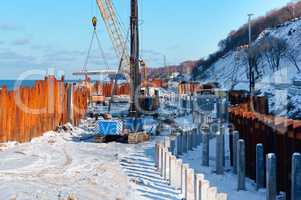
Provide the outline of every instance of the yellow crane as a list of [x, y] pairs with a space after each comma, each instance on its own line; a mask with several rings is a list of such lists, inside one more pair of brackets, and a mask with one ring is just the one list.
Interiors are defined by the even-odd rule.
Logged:
[[[131, 8], [130, 27], [128, 32], [124, 32], [121, 24], [112, 2], [112, 0], [96, 0], [98, 6], [103, 20], [107, 31], [111, 40], [114, 49], [117, 56], [120, 60], [118, 72], [128, 76], [130, 78], [131, 90], [131, 98], [129, 115], [132, 117], [139, 117], [140, 113], [135, 102], [138, 99], [144, 104], [146, 98], [154, 98], [149, 96], [149, 90], [147, 80], [147, 66], [143, 60], [139, 56], [139, 29], [138, 6], [138, 0], [131, 0]], [[141, 78], [141, 74], [143, 74], [144, 80], [146, 83], [146, 88], [145, 95], [143, 98], [136, 92], [140, 89]], [[128, 36], [130, 33], [130, 53], [129, 55], [128, 42]], [[116, 80], [113, 89], [112, 94], [115, 94]], [[109, 111], [112, 104], [110, 102]], [[140, 67], [142, 68], [140, 71]]]
[[129, 74], [130, 72], [130, 59], [128, 51], [127, 40], [124, 34], [121, 23], [116, 14], [116, 12], [111, 0], [96, 0], [98, 6], [105, 25], [105, 26], [110, 38], [113, 45], [114, 50], [117, 56], [121, 60], [122, 60], [121, 66], [120, 73], [125, 73]]

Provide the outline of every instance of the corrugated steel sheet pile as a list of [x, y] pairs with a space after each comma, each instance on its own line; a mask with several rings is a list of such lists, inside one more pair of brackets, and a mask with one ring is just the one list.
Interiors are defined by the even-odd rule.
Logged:
[[68, 93], [69, 87], [73, 87], [72, 94], [73, 108], [73, 117], [72, 121], [76, 126], [85, 113], [88, 105], [89, 92], [88, 88], [78, 87], [74, 85], [64, 83], [64, 80], [57, 80], [53, 77], [46, 77], [45, 80], [36, 81], [35, 85], [31, 87], [22, 87], [13, 91], [8, 91], [5, 85], [0, 92], [0, 142], [14, 141], [23, 142], [29, 141], [33, 138], [40, 136], [47, 131], [54, 130], [57, 126], [65, 124], [69, 121], [68, 108]]

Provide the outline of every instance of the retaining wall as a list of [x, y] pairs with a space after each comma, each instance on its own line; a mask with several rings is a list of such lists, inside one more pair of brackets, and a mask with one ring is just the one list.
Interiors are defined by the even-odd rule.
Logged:
[[[92, 93], [96, 93], [104, 95], [106, 97], [110, 97], [112, 96], [113, 86], [114, 84], [112, 82], [108, 83], [104, 83], [96, 82], [96, 83], [92, 89]], [[116, 95], [129, 95], [130, 93], [130, 87], [128, 83], [124, 83], [126, 84], [118, 84], [115, 89], [116, 89]]]
[[187, 131], [176, 137], [171, 139], [165, 140], [164, 143], [157, 143], [155, 149], [156, 155], [155, 157], [157, 170], [160, 172], [161, 176], [165, 178], [173, 188], [180, 190], [185, 200], [228, 200], [227, 194], [223, 193], [219, 193], [216, 187], [210, 185], [210, 181], [206, 180], [203, 174], [198, 174], [191, 168], [175, 156], [186, 152], [200, 145], [202, 138], [202, 134], [196, 129], [192, 129], [194, 130]]
[[264, 96], [250, 96], [248, 92], [242, 91], [230, 91], [228, 95], [229, 96], [229, 100], [232, 106], [233, 105], [239, 105], [243, 104], [248, 107], [246, 109], [255, 111], [255, 112], [263, 114], [269, 114], [269, 111], [268, 98]]
[[[263, 144], [265, 155], [269, 153], [275, 153], [277, 158], [277, 187], [278, 191], [285, 191], [289, 197], [291, 185], [291, 162], [293, 153], [297, 152], [301, 152], [301, 121], [286, 119], [288, 118], [275, 117], [254, 112], [250, 112], [246, 103], [230, 109], [230, 121], [234, 126], [235, 129], [239, 131], [239, 135], [240, 139], [244, 139], [246, 144], [246, 175], [254, 180], [256, 179], [256, 145], [260, 143]], [[231, 157], [233, 159], [233, 153]]]
[[[79, 88], [69, 84], [65, 84], [63, 78], [61, 80], [57, 80], [53, 77], [46, 77], [45, 80], [37, 81], [33, 87], [23, 87], [13, 91], [8, 91], [5, 85], [0, 91], [0, 142], [16, 141], [21, 142], [27, 142], [34, 138], [40, 136], [47, 131], [54, 130], [59, 125], [65, 124], [67, 122], [71, 122], [76, 126], [85, 113], [88, 104], [87, 100], [89, 96], [89, 91], [85, 88]], [[71, 111], [73, 115], [69, 115]], [[70, 102], [68, 103], [68, 97]]]

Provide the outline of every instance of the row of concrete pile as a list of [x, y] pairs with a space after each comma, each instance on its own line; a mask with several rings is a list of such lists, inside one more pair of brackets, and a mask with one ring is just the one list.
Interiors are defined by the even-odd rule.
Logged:
[[[175, 188], [175, 189], [180, 190], [182, 194], [186, 200], [228, 200], [227, 194], [218, 192], [216, 187], [210, 186], [209, 181], [205, 179], [204, 175], [195, 173], [194, 169], [190, 168], [188, 164], [184, 164], [181, 159], [177, 159], [176, 155], [179, 153], [183, 154], [187, 152], [200, 145], [202, 135], [195, 129], [191, 129], [193, 130], [183, 132], [181, 141], [172, 139], [167, 142], [161, 143], [156, 143], [156, 166], [162, 177], [169, 182], [169, 184]], [[178, 150], [181, 149], [181, 152]]]
[[[170, 137], [162, 143], [156, 143], [156, 165], [162, 176], [166, 180], [177, 189], [181, 190], [186, 199], [193, 199], [197, 200], [202, 199], [226, 199], [227, 195], [218, 193], [215, 187], [209, 187], [210, 184], [204, 178], [203, 174], [195, 174], [193, 169], [189, 168], [189, 165], [185, 164], [179, 159], [177, 157], [195, 149], [199, 145], [202, 143], [202, 165], [209, 167], [209, 148], [211, 135], [208, 127], [201, 130], [195, 128], [183, 131]], [[275, 200], [280, 197], [277, 193], [277, 184], [276, 154], [269, 154], [265, 157], [262, 144], [258, 144], [256, 150], [256, 179], [257, 189], [264, 188], [266, 180], [266, 200]], [[246, 148], [245, 141], [239, 138], [239, 134], [237, 131], [233, 131], [233, 152], [234, 158], [233, 169], [235, 174], [237, 174], [237, 191], [246, 190]], [[301, 199], [301, 156], [299, 153], [295, 153], [292, 158], [291, 191], [291, 200], [297, 200]], [[221, 124], [215, 137], [216, 141], [215, 173], [222, 175], [224, 174], [225, 161], [225, 128]], [[266, 160], [266, 168], [264, 166]]]

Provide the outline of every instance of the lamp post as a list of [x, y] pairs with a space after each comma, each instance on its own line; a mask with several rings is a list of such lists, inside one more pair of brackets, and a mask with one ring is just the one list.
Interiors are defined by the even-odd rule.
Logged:
[[251, 24], [252, 16], [255, 14], [250, 14], [252, 13], [248, 14], [248, 18], [249, 32], [249, 45], [251, 45], [252, 41], [252, 28]]
[[[166, 54], [156, 51], [155, 50], [155, 54], [160, 55], [158, 56], [162, 56], [163, 66], [165, 68], [167, 68], [167, 58]], [[168, 68], [167, 72], [168, 70], [168, 75], [170, 75], [170, 71]]]
[[[255, 88], [255, 81], [253, 69], [253, 66], [249, 64], [249, 71], [250, 81], [249, 85], [250, 93], [251, 94], [254, 92]], [[252, 13], [248, 14], [248, 18], [249, 34], [249, 48], [251, 48], [252, 42], [252, 27], [251, 23], [252, 17], [254, 14], [250, 14]]]

